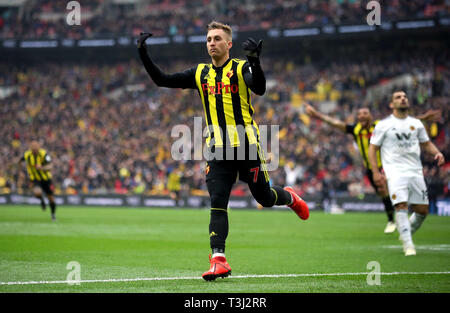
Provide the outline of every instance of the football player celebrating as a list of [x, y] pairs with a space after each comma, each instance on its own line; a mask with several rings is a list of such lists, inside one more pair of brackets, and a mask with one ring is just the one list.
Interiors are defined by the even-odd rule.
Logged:
[[229, 229], [227, 210], [231, 190], [237, 179], [247, 182], [252, 194], [258, 203], [265, 207], [271, 207], [275, 205], [288, 205], [303, 221], [309, 218], [309, 210], [306, 202], [289, 187], [271, 186], [262, 149], [259, 142], [259, 129], [253, 118], [254, 109], [251, 104], [251, 91], [258, 95], [264, 95], [266, 88], [266, 81], [259, 59], [262, 48], [262, 41], [257, 42], [250, 38], [243, 43], [248, 61], [229, 57], [232, 46], [232, 30], [230, 26], [214, 21], [207, 26], [206, 47], [211, 60], [210, 64], [200, 64], [182, 72], [171, 74], [164, 73], [153, 62], [147, 52], [145, 41], [152, 34], [144, 32], [138, 40], [138, 52], [147, 72], [154, 82], [161, 87], [197, 89], [203, 105], [208, 132], [206, 142], [208, 150], [206, 173], [206, 182], [211, 202], [209, 231], [210, 245], [212, 252], [210, 259], [210, 269], [201, 276], [206, 280], [214, 280], [218, 277], [226, 277], [231, 273], [231, 269], [225, 257], [225, 243]]

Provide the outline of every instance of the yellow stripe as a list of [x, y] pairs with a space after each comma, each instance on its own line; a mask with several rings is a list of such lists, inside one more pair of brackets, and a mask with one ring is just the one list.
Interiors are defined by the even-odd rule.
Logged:
[[254, 133], [254, 127], [256, 126], [257, 133], [259, 134], [259, 131], [250, 114], [250, 107], [254, 113], [254, 111], [251, 105], [251, 97], [249, 96], [247, 100], [247, 95], [250, 95], [251, 92], [245, 83], [243, 76], [242, 69], [246, 61], [238, 60], [239, 62], [237, 69], [237, 73], [239, 82], [239, 91], [241, 106], [241, 110], [243, 119], [245, 124], [245, 128], [249, 142], [249, 144], [257, 144], [257, 139]]
[[[199, 64], [197, 68], [195, 77], [197, 86], [201, 99], [203, 106], [205, 117], [205, 123], [208, 124], [208, 119], [207, 112], [205, 106], [205, 100], [203, 90], [201, 84], [201, 74], [206, 65], [207, 64]], [[211, 133], [209, 127], [207, 127], [208, 134], [208, 138], [206, 140], [207, 145], [209, 146], [209, 144], [211, 137]]]
[[271, 187], [270, 189], [274, 192], [276, 198], [275, 199], [274, 206], [277, 202], [278, 197], [277, 193], [275, 189]]
[[30, 180], [34, 180], [34, 174], [32, 170], [31, 163], [30, 165], [31, 160], [29, 160], [31, 152], [32, 151], [26, 151], [24, 155], [25, 160], [28, 174], [29, 174]]
[[270, 181], [270, 178], [268, 173], [265, 159], [264, 154], [264, 153], [261, 148], [259, 143], [257, 143], [257, 149], [259, 157], [261, 161], [261, 167], [265, 177], [265, 181], [268, 182]]
[[[46, 152], [46, 151], [42, 149], [39, 151], [38, 158], [38, 164], [41, 165], [43, 164], [44, 160], [44, 159]], [[39, 170], [39, 174], [40, 173], [43, 180], [48, 180], [48, 177], [46, 171], [42, 170]]]
[[211, 210], [216, 210], [223, 211], [227, 212], [227, 209], [219, 208], [211, 208]]
[[[240, 145], [240, 143], [234, 113], [232, 99], [232, 93], [230, 92], [226, 93], [224, 88], [221, 92], [225, 118], [227, 135], [230, 141], [231, 146], [236, 147]], [[233, 60], [231, 60], [222, 71], [222, 82], [224, 85], [230, 85], [231, 79], [226, 75], [231, 69], [233, 65]]]
[[[214, 134], [215, 142], [215, 146], [219, 147], [223, 147], [223, 142], [222, 137], [223, 139], [222, 131], [219, 125], [217, 111], [215, 94], [211, 94], [208, 92], [209, 111], [210, 113], [213, 130]], [[216, 73], [214, 70], [210, 69], [208, 73], [208, 77], [207, 82], [209, 86], [213, 86], [217, 85], [215, 83]]]

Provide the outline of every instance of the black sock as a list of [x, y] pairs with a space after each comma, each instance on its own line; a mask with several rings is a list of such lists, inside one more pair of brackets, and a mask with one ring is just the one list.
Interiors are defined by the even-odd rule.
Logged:
[[56, 211], [56, 206], [55, 202], [50, 202], [51, 214], [54, 215]]
[[290, 193], [279, 186], [272, 186], [271, 189], [275, 190], [277, 194], [277, 198], [275, 202], [275, 205], [287, 205], [291, 204], [292, 200], [293, 200]]
[[209, 228], [210, 240], [210, 246], [212, 250], [213, 254], [216, 253], [225, 253], [225, 243], [228, 233], [229, 228], [227, 211], [225, 209], [223, 210], [212, 209], [211, 211]]
[[388, 217], [388, 221], [391, 222], [395, 221], [394, 220], [394, 209], [392, 205], [392, 203], [389, 196], [387, 196], [382, 199], [385, 209], [385, 211]]
[[35, 196], [36, 198], [40, 200], [40, 202], [42, 209], [45, 209], [46, 206], [43, 196]]

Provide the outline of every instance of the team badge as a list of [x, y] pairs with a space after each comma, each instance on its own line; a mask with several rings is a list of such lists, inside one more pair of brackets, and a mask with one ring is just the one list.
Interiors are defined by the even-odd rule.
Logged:
[[396, 194], [393, 194], [392, 196], [392, 200], [395, 200], [396, 198]]
[[415, 127], [414, 126], [410, 126], [410, 128], [413, 132], [415, 129]]
[[234, 73], [232, 69], [231, 71], [230, 71], [225, 75], [229, 78], [231, 78], [231, 75], [232, 77]]

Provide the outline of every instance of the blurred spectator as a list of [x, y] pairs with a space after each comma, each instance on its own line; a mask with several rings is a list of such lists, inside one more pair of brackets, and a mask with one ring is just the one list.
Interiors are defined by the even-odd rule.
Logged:
[[[0, 100], [0, 160], [7, 160], [0, 163], [0, 189], [4, 192], [25, 192], [23, 173], [11, 169], [6, 161], [20, 156], [30, 140], [40, 138], [55, 156], [53, 168], [57, 193], [121, 193], [168, 194], [173, 189], [168, 187], [181, 163], [184, 167], [180, 182], [180, 193], [205, 194], [204, 172], [205, 162], [197, 160], [175, 161], [171, 155], [171, 145], [178, 138], [171, 138], [172, 127], [181, 123], [194, 130], [194, 117], [204, 117], [203, 109], [194, 92], [156, 87], [147, 77], [142, 65], [133, 60], [128, 62], [85, 64], [63, 64], [48, 62], [26, 66], [0, 63], [0, 88], [7, 87], [13, 91]], [[376, 118], [382, 118], [389, 113], [388, 103], [392, 88], [406, 90], [416, 113], [422, 113], [428, 109], [440, 109], [443, 113], [440, 121], [426, 125], [432, 139], [449, 161], [450, 157], [449, 114], [450, 76], [448, 51], [437, 46], [407, 51], [370, 51], [370, 59], [357, 52], [346, 58], [293, 60], [279, 56], [265, 55], [262, 60], [267, 79], [267, 93], [262, 97], [254, 97], [255, 119], [261, 125], [279, 125], [279, 168], [269, 173], [273, 183], [282, 185], [291, 184], [310, 195], [322, 195], [325, 201], [338, 194], [354, 193], [373, 192], [364, 176], [357, 149], [345, 135], [308, 118], [304, 113], [304, 102], [328, 108], [328, 113], [348, 122], [355, 118], [356, 108], [368, 105]], [[180, 60], [169, 64], [160, 63], [169, 73], [191, 66], [187, 61]], [[395, 78], [410, 75], [412, 84], [396, 85], [377, 93], [378, 88], [385, 88]], [[440, 178], [443, 184], [437, 196], [448, 192], [448, 170], [440, 169]], [[434, 166], [432, 160], [424, 160], [425, 170]], [[238, 192], [249, 192], [245, 189]]]
[[[260, 30], [275, 28], [293, 28], [328, 25], [328, 24], [363, 23], [368, 12], [366, 6], [368, 1], [356, 0], [248, 0], [244, 1], [236, 0], [221, 1], [213, 0], [141, 0], [125, 4], [102, 0], [80, 1], [82, 26], [71, 26], [66, 23], [67, 1], [63, 0], [49, 1], [24, 1], [21, 7], [6, 7], [0, 10], [0, 38], [24, 38], [28, 39], [47, 38], [66, 38], [75, 39], [119, 35], [138, 36], [141, 31], [151, 31], [155, 36], [204, 34], [204, 26], [214, 19], [230, 24], [237, 30], [243, 31]], [[410, 18], [425, 18], [450, 16], [450, 4], [445, 0], [380, 0], [382, 22], [400, 20]]]

